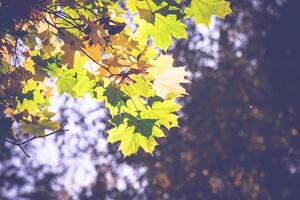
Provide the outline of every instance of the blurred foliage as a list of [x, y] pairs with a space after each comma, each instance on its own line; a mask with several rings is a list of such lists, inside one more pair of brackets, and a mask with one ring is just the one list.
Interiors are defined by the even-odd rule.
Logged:
[[[300, 39], [300, 31], [296, 24], [300, 16], [297, 10], [298, 2], [292, 0], [282, 4], [275, 1], [233, 1], [235, 8], [229, 23], [220, 27], [219, 50], [220, 57], [217, 70], [204, 67], [198, 68], [196, 63], [189, 66], [193, 74], [200, 73], [199, 77], [195, 77], [190, 92], [191, 98], [186, 99], [181, 129], [171, 134], [169, 140], [164, 141], [153, 159], [146, 158], [145, 162], [149, 169], [145, 177], [149, 182], [146, 192], [150, 199], [218, 199], [222, 200], [243, 199], [284, 199], [295, 200], [299, 198], [300, 179], [299, 175], [300, 153], [299, 123], [300, 111], [300, 67], [299, 47]], [[205, 58], [203, 53], [189, 50], [189, 44], [179, 43], [174, 54], [184, 56], [181, 60], [185, 62], [196, 61]], [[238, 44], [241, 39], [244, 43]]]
[[[192, 24], [189, 28], [189, 37], [191, 42], [184, 41], [178, 42], [174, 51], [174, 56], [179, 64], [187, 64], [192, 74], [192, 84], [189, 89], [190, 97], [181, 100], [184, 106], [181, 128], [168, 134], [168, 139], [160, 140], [160, 144], [153, 157], [139, 153], [138, 158], [127, 158], [125, 162], [133, 166], [142, 166], [148, 169], [139, 179], [140, 183], [147, 180], [147, 184], [142, 195], [128, 183], [126, 191], [121, 193], [117, 188], [109, 189], [105, 175], [111, 168], [98, 166], [98, 173], [95, 183], [82, 191], [78, 199], [165, 199], [188, 200], [200, 199], [211, 200], [298, 200], [300, 183], [300, 94], [300, 47], [300, 31], [297, 25], [300, 14], [298, 10], [299, 2], [295, 0], [278, 1], [272, 0], [259, 1], [249, 0], [233, 0], [233, 14], [225, 24], [216, 25], [220, 32], [220, 36], [209, 41], [218, 45], [218, 56], [211, 55], [204, 50], [195, 48], [193, 43], [205, 40]], [[124, 163], [115, 145], [110, 145], [110, 154], [115, 155], [118, 164]], [[2, 169], [0, 185], [6, 182], [20, 183], [22, 181], [12, 179], [13, 175], [2, 178], [6, 172]], [[203, 59], [216, 59], [215, 68], [207, 67]], [[52, 186], [47, 192], [54, 190]]]

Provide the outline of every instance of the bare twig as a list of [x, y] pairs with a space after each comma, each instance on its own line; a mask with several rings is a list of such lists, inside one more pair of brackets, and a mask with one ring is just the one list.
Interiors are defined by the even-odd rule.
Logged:
[[17, 142], [12, 141], [8, 139], [4, 139], [4, 141], [14, 145], [18, 146], [29, 159], [30, 157], [30, 156], [25, 150], [22, 146], [36, 139], [41, 138], [45, 138], [49, 136], [53, 135], [60, 132], [69, 131], [68, 129], [64, 129], [64, 126], [67, 124], [64, 124], [61, 128], [48, 134], [46, 134], [42, 136], [35, 136], [29, 139], [22, 142], [17, 143]]
[[29, 159], [30, 157], [30, 156], [25, 150], [22, 146], [21, 144], [17, 143], [14, 142], [7, 139], [4, 139], [4, 141], [14, 145], [18, 146]]

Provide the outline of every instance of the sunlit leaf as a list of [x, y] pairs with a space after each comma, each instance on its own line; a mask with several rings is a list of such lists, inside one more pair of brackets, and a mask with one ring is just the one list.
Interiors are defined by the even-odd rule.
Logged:
[[214, 15], [224, 19], [224, 17], [231, 13], [230, 3], [225, 1], [226, 0], [192, 0], [191, 3], [190, 7], [186, 8], [186, 13], [190, 16], [194, 17], [196, 23], [200, 24], [204, 24], [205, 26], [209, 26], [211, 21], [211, 17]]

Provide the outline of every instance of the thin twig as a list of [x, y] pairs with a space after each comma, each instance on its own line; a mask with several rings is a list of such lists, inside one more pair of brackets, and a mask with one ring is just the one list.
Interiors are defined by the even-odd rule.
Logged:
[[112, 74], [112, 72], [106, 67], [98, 62], [93, 58], [86, 52], [81, 48], [80, 47], [80, 51], [84, 54], [91, 60], [96, 64], [103, 68], [104, 69], [109, 73]]
[[20, 143], [20, 145], [23, 145], [28, 143], [32, 141], [33, 140], [40, 138], [45, 138], [52, 135], [62, 131], [63, 132], [64, 131], [68, 131], [68, 129], [63, 130], [65, 129], [60, 129], [58, 130], [57, 130], [48, 134], [41, 136], [35, 136], [25, 141]]
[[4, 141], [14, 145], [18, 146], [29, 159], [30, 157], [30, 156], [24, 149], [21, 144], [17, 143], [14, 142], [7, 139], [4, 139]]
[[4, 141], [14, 145], [18, 146], [29, 159], [30, 157], [30, 156], [25, 150], [22, 146], [32, 141], [33, 140], [40, 138], [45, 138], [47, 137], [55, 134], [61, 132], [70, 131], [67, 129], [63, 129], [66, 124], [64, 124], [61, 128], [48, 134], [41, 136], [35, 136], [25, 141], [17, 143], [17, 142], [12, 141], [8, 139], [4, 139]]

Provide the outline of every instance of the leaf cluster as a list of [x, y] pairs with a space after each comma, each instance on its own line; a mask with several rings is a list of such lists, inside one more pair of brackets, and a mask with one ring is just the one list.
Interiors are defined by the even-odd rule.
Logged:
[[[6, 21], [0, 30], [0, 104], [5, 107], [3, 115], [20, 124], [22, 132], [40, 136], [45, 135], [45, 130], [56, 130], [60, 128], [60, 124], [53, 120], [54, 113], [48, 111], [51, 95], [66, 93], [74, 97], [79, 98], [88, 94], [95, 100], [104, 102], [111, 115], [110, 123], [114, 126], [108, 132], [108, 142], [120, 142], [119, 148], [125, 157], [137, 152], [140, 147], [147, 153], [152, 153], [157, 143], [156, 139], [165, 136], [163, 130], [178, 126], [177, 117], [180, 106], [175, 99], [187, 93], [181, 84], [188, 83], [185, 67], [174, 67], [172, 56], [163, 54], [173, 43], [173, 38], [180, 39], [187, 38], [186, 27], [182, 20], [193, 17], [196, 23], [208, 26], [213, 15], [223, 18], [231, 12], [228, 1], [220, 0], [193, 0], [188, 2], [181, 0], [130, 0], [126, 1], [92, 0], [46, 0], [41, 2], [34, 0], [27, 0], [26, 9], [21, 13], [7, 14], [1, 13]], [[1, 3], [0, 9], [6, 11], [11, 10], [21, 1], [15, 0], [8, 3]]]

